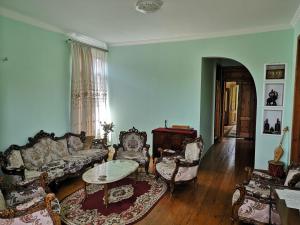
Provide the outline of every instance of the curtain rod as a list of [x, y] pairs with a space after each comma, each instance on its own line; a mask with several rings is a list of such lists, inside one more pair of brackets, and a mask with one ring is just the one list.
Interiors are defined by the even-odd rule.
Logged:
[[98, 47], [88, 44], [84, 43], [80, 41], [74, 40], [69, 38], [69, 39], [66, 40], [67, 43], [74, 42], [79, 43], [79, 44], [87, 46], [93, 48], [106, 52], [110, 52], [106, 49], [105, 49]]

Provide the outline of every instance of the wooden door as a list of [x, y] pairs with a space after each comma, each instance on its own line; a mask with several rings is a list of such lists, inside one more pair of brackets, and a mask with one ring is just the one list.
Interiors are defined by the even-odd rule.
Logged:
[[296, 66], [296, 79], [295, 83], [294, 102], [294, 109], [292, 133], [292, 148], [291, 161], [296, 163], [300, 163], [300, 113], [300, 40], [298, 39], [297, 55]]
[[216, 72], [216, 77], [215, 96], [215, 117], [214, 132], [214, 136], [215, 142], [216, 142], [220, 141], [222, 134], [222, 128], [221, 130], [222, 124], [221, 120], [222, 116], [222, 77], [221, 66], [217, 65]]
[[255, 89], [253, 81], [240, 81], [242, 82], [238, 82], [239, 88], [238, 106], [237, 127], [237, 136], [245, 138], [254, 139], [255, 137], [256, 112], [256, 96]]

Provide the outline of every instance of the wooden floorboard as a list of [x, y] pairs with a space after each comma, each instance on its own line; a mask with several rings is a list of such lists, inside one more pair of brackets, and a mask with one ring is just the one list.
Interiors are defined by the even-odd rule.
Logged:
[[[164, 196], [147, 216], [136, 224], [140, 225], [217, 225], [227, 225], [231, 224], [230, 218], [231, 210], [231, 197], [235, 184], [240, 183], [245, 179], [244, 166], [253, 166], [254, 154], [254, 143], [251, 141], [240, 139], [226, 138], [220, 143], [213, 146], [205, 156], [201, 162], [196, 186], [192, 183], [180, 186], [176, 186], [175, 191], [172, 198], [168, 191]], [[66, 181], [59, 189], [57, 195], [60, 200], [83, 186], [81, 178]]]

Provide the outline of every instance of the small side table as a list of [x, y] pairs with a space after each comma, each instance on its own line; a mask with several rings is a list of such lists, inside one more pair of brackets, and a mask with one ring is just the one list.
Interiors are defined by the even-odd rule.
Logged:
[[277, 161], [277, 162], [273, 160], [269, 160], [271, 161], [268, 161], [268, 171], [271, 176], [280, 178], [284, 177], [285, 174], [284, 169], [284, 163], [280, 161]]

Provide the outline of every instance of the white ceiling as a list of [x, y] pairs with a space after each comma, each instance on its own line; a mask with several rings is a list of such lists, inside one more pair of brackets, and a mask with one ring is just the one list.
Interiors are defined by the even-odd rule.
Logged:
[[67, 33], [72, 32], [80, 33], [98, 40], [104, 41], [110, 44], [127, 44], [148, 41], [162, 41], [178, 39], [191, 39], [199, 37], [214, 36], [218, 36], [259, 31], [282, 29], [291, 26], [291, 21], [295, 15], [300, 3], [300, 0], [165, 0], [161, 10], [155, 13], [145, 15], [135, 11], [135, 4], [137, 0], [0, 0], [0, 7], [13, 11], [47, 24], [54, 26]]

